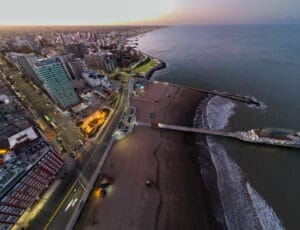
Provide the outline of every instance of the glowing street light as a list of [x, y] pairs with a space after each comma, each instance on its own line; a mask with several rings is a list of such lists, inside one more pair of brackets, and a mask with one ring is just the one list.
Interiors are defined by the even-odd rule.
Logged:
[[116, 130], [113, 134], [113, 136], [116, 140], [120, 140], [124, 138], [125, 137], [125, 133], [124, 132], [120, 130]]

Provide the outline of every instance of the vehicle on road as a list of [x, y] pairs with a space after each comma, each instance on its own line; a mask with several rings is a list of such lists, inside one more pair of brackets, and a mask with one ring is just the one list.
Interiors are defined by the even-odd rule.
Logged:
[[114, 182], [114, 178], [106, 174], [102, 174], [101, 176], [100, 174], [100, 182], [98, 188], [99, 190], [100, 188], [100, 193], [103, 198], [107, 193], [109, 186], [111, 186]]

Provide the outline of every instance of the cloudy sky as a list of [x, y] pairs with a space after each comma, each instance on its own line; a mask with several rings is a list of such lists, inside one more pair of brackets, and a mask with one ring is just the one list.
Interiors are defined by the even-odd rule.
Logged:
[[5, 25], [19, 24], [35, 25], [33, 24], [46, 25], [87, 24], [99, 25], [122, 24], [208, 24], [245, 23], [258, 23], [281, 22], [281, 21], [290, 22], [300, 21], [300, 0], [46, 0], [0, 0], [0, 24]]

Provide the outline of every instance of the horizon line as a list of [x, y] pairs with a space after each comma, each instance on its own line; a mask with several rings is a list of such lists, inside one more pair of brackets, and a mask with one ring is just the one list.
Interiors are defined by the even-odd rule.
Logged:
[[240, 23], [193, 23], [173, 24], [4, 24], [0, 24], [0, 28], [3, 27], [76, 27], [124, 27], [128, 26], [129, 27], [142, 27], [146, 26], [153, 27], [162, 27], [169, 26], [167, 27], [176, 26], [204, 26], [223, 25], [221, 26], [232, 25], [300, 25], [300, 22], [259, 22], [257, 23], [244, 22]]

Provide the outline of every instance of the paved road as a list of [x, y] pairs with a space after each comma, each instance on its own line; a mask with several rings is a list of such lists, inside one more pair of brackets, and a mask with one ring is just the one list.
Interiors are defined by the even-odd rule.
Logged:
[[[82, 157], [77, 163], [76, 169], [70, 172], [66, 178], [54, 192], [40, 212], [31, 222], [29, 229], [61, 229], [67, 225], [76, 209], [81, 205], [79, 201], [85, 190], [105, 150], [120, 119], [125, 108], [128, 104], [129, 92], [128, 83], [126, 83], [120, 95], [120, 99], [116, 109], [111, 119], [107, 121], [106, 127], [99, 136], [97, 140], [86, 149], [81, 149]], [[12, 76], [15, 82], [14, 86], [19, 92], [26, 106], [29, 107], [35, 117], [47, 115], [53, 119], [60, 127], [58, 131], [61, 135], [66, 147], [77, 145], [80, 134], [72, 122], [66, 114], [60, 113], [56, 113], [57, 108], [47, 95], [39, 95], [39, 90], [34, 87], [23, 79], [21, 77], [17, 72], [5, 66], [1, 68], [6, 76]], [[68, 162], [72, 162], [69, 156], [65, 157]]]
[[90, 157], [82, 170], [77, 170], [77, 174], [79, 173], [72, 186], [65, 190], [68, 191], [62, 200], [62, 201], [51, 217], [49, 217], [49, 220], [44, 229], [51, 229], [56, 230], [66, 226], [70, 220], [75, 210], [82, 204], [78, 202], [71, 208], [67, 209], [69, 204], [76, 199], [80, 200], [80, 199], [100, 160], [111, 138], [113, 133], [117, 126], [120, 119], [125, 108], [128, 104], [128, 100], [129, 94], [128, 84], [125, 84], [124, 88], [121, 94], [119, 103], [113, 115], [111, 121], [110, 119], [106, 125], [106, 128], [100, 137], [96, 142], [95, 151], [91, 152]]
[[21, 99], [26, 106], [32, 113], [35, 119], [39, 118], [43, 120], [45, 115], [46, 115], [52, 119], [52, 121], [58, 125], [58, 129], [56, 130], [46, 126], [45, 125], [46, 131], [51, 131], [55, 133], [59, 133], [62, 140], [63, 144], [70, 153], [73, 149], [73, 147], [78, 148], [80, 144], [79, 140], [83, 140], [84, 138], [80, 131], [77, 129], [75, 124], [70, 118], [67, 114], [58, 112], [58, 107], [50, 100], [48, 96], [34, 85], [30, 83], [17, 72], [7, 66], [0, 66], [6, 78], [12, 77], [11, 78], [15, 82], [12, 87], [17, 94]]

